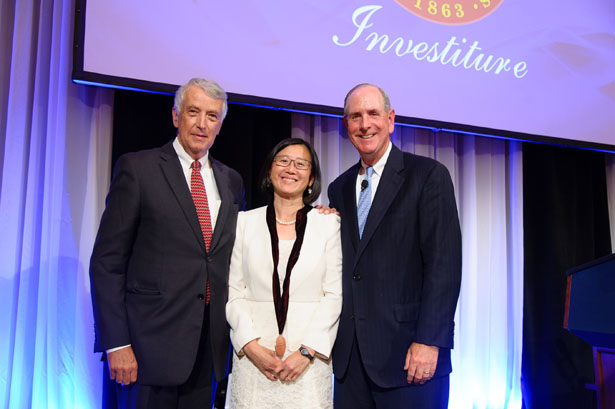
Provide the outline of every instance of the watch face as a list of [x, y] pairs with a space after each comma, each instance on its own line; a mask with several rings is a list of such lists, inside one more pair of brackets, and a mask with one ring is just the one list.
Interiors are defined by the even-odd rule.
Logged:
[[309, 352], [307, 349], [302, 347], [301, 349], [300, 347], [300, 353], [304, 356], [311, 360], [313, 359], [313, 357]]
[[480, 20], [493, 12], [502, 2], [502, 0], [394, 0], [400, 5], [407, 10], [418, 16], [426, 20], [442, 24], [455, 25], [459, 25], [468, 24]]

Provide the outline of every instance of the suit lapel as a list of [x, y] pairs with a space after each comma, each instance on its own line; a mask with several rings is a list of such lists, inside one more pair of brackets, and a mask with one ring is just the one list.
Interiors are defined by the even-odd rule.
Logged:
[[187, 219], [196, 238], [205, 253], [205, 246], [200, 225], [194, 204], [186, 179], [179, 160], [171, 142], [164, 145], [161, 149], [161, 158], [160, 165], [164, 175], [178, 201], [183, 212]]
[[234, 200], [233, 195], [230, 189], [230, 181], [227, 173], [220, 162], [212, 158], [210, 153], [209, 159], [212, 167], [217, 188], [221, 198], [221, 202], [212, 238], [210, 253], [214, 250], [220, 241], [221, 237], [223, 231], [228, 217], [234, 209], [233, 208]]
[[360, 161], [353, 169], [355, 171], [350, 171], [346, 174], [348, 175], [342, 186], [343, 208], [339, 210], [342, 215], [342, 220], [346, 222], [346, 225], [349, 231], [349, 235], [354, 249], [358, 248], [359, 240], [356, 195], [356, 180], [360, 166]]
[[[400, 173], [403, 169], [403, 155], [401, 151], [393, 145], [379, 182], [375, 196], [368, 215], [361, 240], [359, 242], [355, 258], [355, 267], [363, 252], [383, 218], [402, 185], [404, 180]], [[357, 225], [356, 216], [356, 204], [355, 207], [355, 225]], [[358, 226], [356, 236], [358, 238]]]

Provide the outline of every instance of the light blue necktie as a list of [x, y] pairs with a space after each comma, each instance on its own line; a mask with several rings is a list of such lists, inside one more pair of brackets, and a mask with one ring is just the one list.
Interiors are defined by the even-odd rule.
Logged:
[[[371, 205], [372, 194], [371, 185], [371, 177], [374, 171], [373, 167], [368, 167], [366, 170], [366, 176], [364, 180], [367, 182], [367, 186], [361, 189], [357, 208], [358, 220], [359, 234], [361, 239], [365, 224]], [[362, 183], [363, 186], [366, 183]]]

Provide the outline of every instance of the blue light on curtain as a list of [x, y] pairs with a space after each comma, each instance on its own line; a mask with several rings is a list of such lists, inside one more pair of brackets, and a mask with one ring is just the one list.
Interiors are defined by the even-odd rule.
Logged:
[[89, 293], [88, 262], [105, 192], [108, 188], [112, 91], [75, 85], [70, 82], [74, 1], [3, 1], [0, 18], [9, 35], [2, 37], [0, 45], [4, 51], [0, 73], [5, 74], [0, 87], [0, 128], [2, 139], [0, 153], [0, 329], [0, 407], [13, 409], [34, 408], [94, 408], [100, 406], [101, 364], [93, 352], [93, 327]]

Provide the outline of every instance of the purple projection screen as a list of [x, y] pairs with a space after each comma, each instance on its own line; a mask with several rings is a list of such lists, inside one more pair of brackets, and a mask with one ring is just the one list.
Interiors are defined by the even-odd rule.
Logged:
[[74, 80], [170, 92], [193, 76], [213, 78], [231, 95], [230, 100], [340, 114], [346, 92], [357, 83], [368, 82], [380, 85], [388, 94], [400, 121], [433, 127], [609, 149], [615, 149], [615, 1], [531, 0], [432, 0], [330, 1], [320, 0], [216, 2], [200, 0], [160, 1], [87, 0], [78, 9]]

